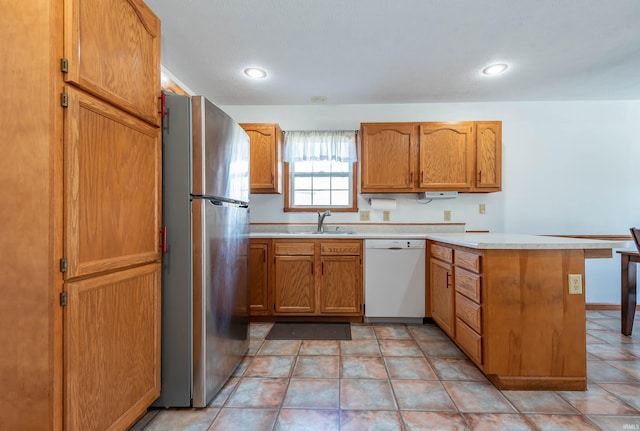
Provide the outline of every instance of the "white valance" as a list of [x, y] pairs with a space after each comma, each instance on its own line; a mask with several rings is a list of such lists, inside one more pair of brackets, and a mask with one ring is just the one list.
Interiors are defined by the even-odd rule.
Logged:
[[288, 162], [311, 161], [329, 161], [352, 162], [357, 161], [356, 144], [356, 131], [287, 131], [284, 135], [284, 161]]

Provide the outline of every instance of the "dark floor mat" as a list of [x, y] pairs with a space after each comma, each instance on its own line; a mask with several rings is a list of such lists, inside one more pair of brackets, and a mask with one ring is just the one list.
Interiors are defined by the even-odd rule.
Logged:
[[277, 322], [272, 328], [266, 338], [268, 340], [351, 340], [350, 323], [309, 323]]

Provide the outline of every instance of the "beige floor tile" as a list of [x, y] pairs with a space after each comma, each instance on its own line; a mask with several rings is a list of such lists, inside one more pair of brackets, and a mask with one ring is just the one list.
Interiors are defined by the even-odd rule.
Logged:
[[294, 409], [282, 409], [276, 421], [274, 431], [340, 431], [340, 414], [339, 410], [316, 410]]
[[283, 404], [284, 408], [332, 409], [337, 409], [340, 407], [339, 390], [339, 379], [295, 379], [291, 378]]
[[497, 431], [501, 430], [516, 431], [533, 431], [535, 430], [524, 416], [517, 414], [500, 414], [488, 413], [490, 414], [465, 413], [464, 416], [471, 430], [472, 431]]
[[[270, 430], [273, 428], [278, 412], [276, 409], [231, 408], [223, 408], [208, 431], [249, 431]], [[178, 431], [176, 429], [171, 431]]]
[[342, 431], [397, 431], [402, 429], [401, 419], [398, 411], [342, 411], [341, 414]]
[[401, 413], [405, 426], [405, 431], [466, 431], [469, 429], [466, 424], [464, 419], [461, 414], [457, 413], [437, 412], [403, 411]]
[[489, 383], [478, 382], [452, 381], [444, 381], [443, 385], [460, 411], [467, 413], [516, 413], [515, 409], [503, 395], [502, 393]]
[[590, 384], [587, 391], [566, 391], [560, 392], [561, 396], [567, 400], [571, 404], [579, 411], [584, 414], [589, 415], [638, 415], [640, 412], [623, 401], [595, 384]]
[[388, 380], [388, 375], [384, 363], [381, 357], [352, 357], [346, 356], [341, 357], [340, 372], [340, 378], [365, 379], [377, 379]]
[[601, 431], [599, 427], [592, 423], [589, 419], [584, 416], [570, 415], [526, 415], [527, 419], [531, 422], [541, 431]]
[[502, 393], [520, 412], [525, 413], [554, 414], [580, 414], [575, 408], [555, 392], [549, 391], [503, 391]]
[[428, 361], [424, 358], [418, 357], [385, 357], [384, 359], [390, 379], [397, 380], [405, 379], [426, 380], [438, 380], [438, 377]]
[[339, 378], [340, 358], [339, 356], [299, 356], [295, 365], [292, 377], [299, 378]]
[[340, 379], [340, 408], [346, 410], [396, 410], [397, 408], [389, 381], [364, 379]]
[[335, 340], [303, 340], [300, 350], [299, 355], [340, 355], [339, 342]]
[[436, 381], [402, 380], [392, 380], [392, 385], [397, 402], [400, 410], [440, 411], [447, 411], [456, 412], [457, 409], [451, 398], [440, 382]]
[[227, 407], [244, 407], [267, 408], [279, 408], [283, 399], [288, 383], [288, 379], [283, 378], [277, 379], [253, 378], [243, 378], [238, 384], [234, 393], [232, 394], [227, 402]]

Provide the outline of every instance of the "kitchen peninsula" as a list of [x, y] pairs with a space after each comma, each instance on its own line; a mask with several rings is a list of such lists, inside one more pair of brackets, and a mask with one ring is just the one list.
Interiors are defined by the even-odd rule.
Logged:
[[427, 255], [428, 279], [427, 298], [432, 316], [439, 325], [499, 389], [538, 390], [586, 390], [586, 333], [584, 288], [585, 258], [611, 256], [611, 248], [629, 246], [626, 242], [529, 235], [478, 233], [430, 235]]
[[[629, 247], [627, 242], [516, 234], [480, 233], [466, 233], [458, 231], [454, 233], [428, 232], [394, 232], [394, 236], [427, 240], [426, 269], [426, 317], [431, 317], [498, 388], [522, 390], [586, 390], [586, 333], [584, 284], [586, 258], [611, 257], [613, 248]], [[392, 233], [369, 231], [354, 224], [354, 232], [347, 234], [284, 231], [270, 233], [264, 230], [252, 233], [253, 238], [277, 238], [290, 237], [302, 240], [321, 237], [333, 240], [385, 238]]]

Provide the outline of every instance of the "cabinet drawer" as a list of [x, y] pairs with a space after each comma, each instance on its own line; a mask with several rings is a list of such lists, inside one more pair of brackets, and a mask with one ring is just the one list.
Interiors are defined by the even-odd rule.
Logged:
[[314, 246], [315, 246], [313, 242], [290, 242], [282, 243], [278, 242], [274, 244], [275, 246], [275, 255], [314, 255]]
[[471, 359], [478, 364], [482, 364], [482, 347], [481, 336], [474, 331], [459, 318], [456, 318], [456, 342]]
[[481, 326], [481, 306], [473, 302], [459, 293], [456, 293], [456, 316], [462, 320], [478, 333], [482, 333]]
[[362, 247], [361, 246], [361, 242], [348, 241], [350, 242], [342, 241], [337, 241], [333, 242], [325, 242], [321, 243], [321, 255], [360, 255]]
[[460, 293], [479, 304], [481, 301], [481, 276], [457, 267], [454, 268], [455, 291]]
[[455, 266], [461, 267], [477, 273], [481, 273], [480, 262], [480, 255], [461, 250], [456, 249], [454, 255], [454, 262]]
[[431, 256], [437, 258], [446, 262], [452, 262], [452, 255], [453, 249], [436, 244], [431, 243], [430, 248]]

